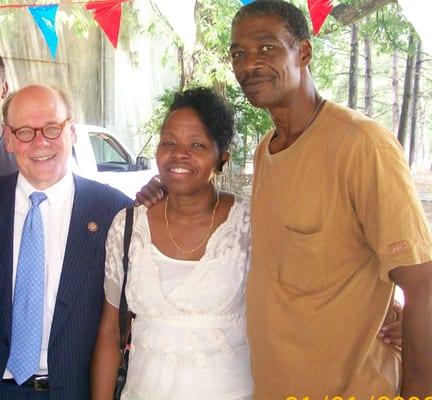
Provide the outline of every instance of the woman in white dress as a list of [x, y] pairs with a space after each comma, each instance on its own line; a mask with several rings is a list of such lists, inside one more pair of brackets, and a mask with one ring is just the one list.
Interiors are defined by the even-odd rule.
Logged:
[[[245, 328], [244, 286], [249, 265], [250, 249], [249, 205], [230, 193], [220, 192], [214, 186], [214, 177], [229, 158], [228, 148], [233, 136], [233, 117], [221, 98], [209, 89], [196, 88], [177, 95], [169, 110], [163, 125], [156, 156], [161, 180], [167, 191], [165, 199], [149, 209], [143, 206], [135, 208], [126, 293], [129, 308], [136, 316], [132, 325], [132, 339], [127, 380], [121, 400], [230, 400], [251, 399], [253, 390]], [[92, 368], [92, 398], [96, 400], [111, 400], [120, 359], [119, 346], [118, 311], [123, 275], [122, 257], [125, 210], [116, 216], [109, 231], [106, 248], [105, 301]]]

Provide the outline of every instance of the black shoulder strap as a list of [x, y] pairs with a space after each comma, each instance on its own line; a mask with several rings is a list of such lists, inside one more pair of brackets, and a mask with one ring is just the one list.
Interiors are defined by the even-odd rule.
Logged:
[[131, 238], [133, 222], [134, 207], [132, 206], [126, 208], [125, 228], [124, 232], [123, 251], [123, 265], [124, 277], [122, 287], [120, 303], [119, 312], [120, 343], [120, 347], [122, 351], [125, 349], [127, 340], [126, 333], [126, 327], [128, 308], [127, 302], [125, 294], [125, 290], [127, 279], [129, 260], [129, 250]]

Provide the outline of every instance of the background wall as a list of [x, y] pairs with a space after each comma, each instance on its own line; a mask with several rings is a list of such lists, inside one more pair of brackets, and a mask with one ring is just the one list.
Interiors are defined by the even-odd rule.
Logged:
[[[86, 36], [77, 33], [76, 29], [69, 28], [67, 19], [71, 10], [63, 6], [58, 16], [57, 30], [59, 41], [56, 60], [51, 59], [47, 45], [27, 9], [19, 9], [7, 16], [7, 21], [0, 19], [0, 53], [5, 61], [7, 78], [12, 91], [31, 83], [43, 83], [58, 86], [68, 91], [74, 101], [76, 122], [101, 125], [113, 130], [135, 154], [147, 140], [145, 133], [138, 134], [139, 128], [150, 116], [156, 99], [166, 88], [174, 86], [177, 82], [175, 66], [163, 66], [160, 61], [167, 44], [164, 38], [150, 38], [144, 33], [134, 38], [130, 45], [130, 49], [136, 52], [135, 65], [131, 63], [127, 52], [119, 46], [115, 50], [97, 24], [91, 24]], [[137, 2], [140, 22], [145, 26], [154, 16], [152, 8], [147, 0]]]

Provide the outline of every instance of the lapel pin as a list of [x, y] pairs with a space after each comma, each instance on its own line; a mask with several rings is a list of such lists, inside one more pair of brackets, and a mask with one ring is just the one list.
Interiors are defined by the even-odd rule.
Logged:
[[87, 226], [89, 231], [92, 232], [96, 232], [98, 229], [99, 228], [97, 223], [93, 221], [89, 222]]

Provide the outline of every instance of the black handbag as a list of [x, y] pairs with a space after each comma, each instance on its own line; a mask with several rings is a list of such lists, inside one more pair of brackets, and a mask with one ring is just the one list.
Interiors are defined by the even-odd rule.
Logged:
[[129, 332], [127, 332], [126, 327], [128, 320], [128, 307], [125, 292], [129, 261], [129, 250], [132, 231], [134, 206], [126, 208], [125, 227], [123, 245], [124, 250], [123, 255], [123, 263], [124, 277], [122, 287], [119, 311], [120, 346], [122, 360], [118, 372], [116, 385], [113, 400], [120, 400], [121, 393], [126, 382], [128, 366], [129, 352], [128, 345], [130, 342], [131, 337]]

